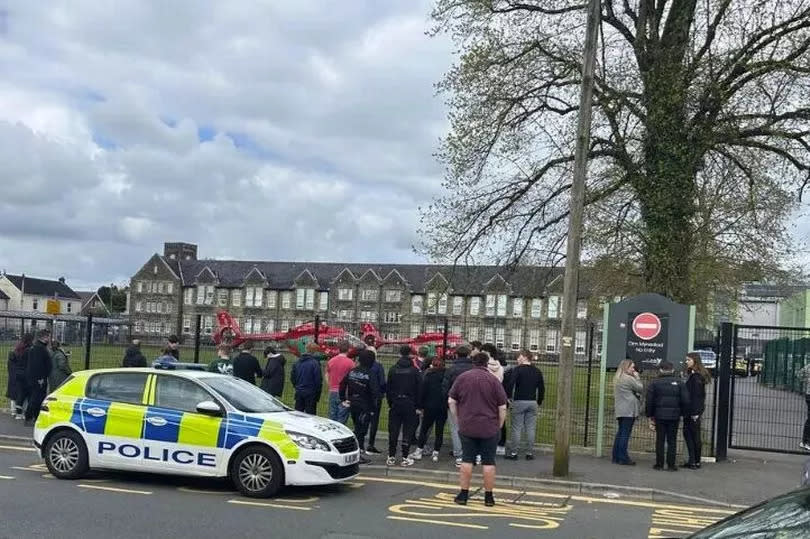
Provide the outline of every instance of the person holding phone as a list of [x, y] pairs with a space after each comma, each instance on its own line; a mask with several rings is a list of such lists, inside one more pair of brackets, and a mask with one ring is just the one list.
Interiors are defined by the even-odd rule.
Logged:
[[621, 465], [635, 465], [628, 454], [628, 446], [635, 420], [639, 416], [641, 404], [641, 397], [643, 390], [643, 384], [632, 360], [626, 359], [619, 363], [614, 380], [614, 407], [615, 415], [618, 425], [613, 447], [612, 462]]

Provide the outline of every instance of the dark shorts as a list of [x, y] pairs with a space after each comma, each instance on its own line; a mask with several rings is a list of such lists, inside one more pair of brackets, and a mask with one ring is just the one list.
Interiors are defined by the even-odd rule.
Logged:
[[462, 462], [472, 464], [476, 461], [476, 456], [480, 455], [482, 465], [495, 465], [495, 460], [497, 445], [500, 437], [499, 433], [490, 438], [473, 438], [460, 434], [462, 449]]

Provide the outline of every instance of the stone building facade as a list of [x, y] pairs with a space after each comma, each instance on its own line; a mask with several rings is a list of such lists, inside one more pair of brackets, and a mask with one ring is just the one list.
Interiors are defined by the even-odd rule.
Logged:
[[[193, 338], [199, 314], [202, 336], [212, 335], [218, 310], [228, 310], [246, 334], [283, 331], [319, 316], [325, 322], [357, 333], [363, 321], [374, 323], [385, 338], [412, 337], [426, 331], [442, 330], [446, 319], [450, 332], [463, 335], [467, 339], [494, 343], [500, 348], [512, 352], [524, 347], [549, 357], [559, 354], [562, 283], [562, 270], [558, 268], [520, 267], [513, 270], [492, 266], [456, 267], [435, 265], [393, 264], [362, 264], [213, 260], [197, 259], [197, 245], [183, 243], [165, 243], [163, 255], [154, 254], [132, 278], [130, 285], [130, 308], [133, 336], [148, 341], [164, 341], [172, 333], [187, 341]], [[597, 304], [584, 297], [577, 304], [578, 327], [575, 345], [576, 357], [582, 361], [586, 354], [589, 317]]]

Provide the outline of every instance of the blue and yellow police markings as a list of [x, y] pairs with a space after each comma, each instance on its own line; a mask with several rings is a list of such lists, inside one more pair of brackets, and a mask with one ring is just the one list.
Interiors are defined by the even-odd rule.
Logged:
[[655, 508], [652, 514], [651, 525], [648, 535], [648, 539], [660, 539], [670, 537], [682, 537], [690, 535], [736, 512], [729, 510], [694, 507], [693, 503], [690, 507], [679, 508], [670, 506]]
[[388, 519], [482, 530], [486, 530], [500, 522], [510, 527], [537, 530], [552, 530], [558, 528], [572, 507], [566, 501], [556, 502], [543, 502], [527, 500], [499, 500], [499, 504], [493, 507], [486, 507], [483, 503], [483, 496], [479, 493], [472, 496], [467, 506], [460, 506], [454, 503], [454, 492], [439, 492], [433, 496], [407, 500], [403, 503], [390, 506]]

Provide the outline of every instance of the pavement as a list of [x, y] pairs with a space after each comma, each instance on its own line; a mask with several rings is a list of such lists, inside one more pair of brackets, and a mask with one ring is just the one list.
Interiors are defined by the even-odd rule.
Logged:
[[[705, 506], [738, 508], [751, 505], [799, 487], [803, 464], [810, 456], [736, 451], [729, 451], [729, 460], [721, 463], [705, 462], [701, 470], [695, 471], [683, 469], [677, 472], [653, 471], [654, 456], [647, 453], [633, 453], [637, 466], [620, 466], [612, 464], [608, 458], [598, 458], [572, 447], [569, 476], [560, 480], [552, 475], [552, 457], [550, 449], [538, 446], [535, 451], [535, 461], [509, 461], [501, 458], [497, 460], [498, 488], [530, 488], [569, 494], [581, 494], [628, 498], [650, 501], [675, 502], [691, 501]], [[457, 471], [451, 458], [444, 449], [438, 464], [426, 458], [409, 468], [387, 467], [383, 455], [373, 457], [371, 465], [363, 467], [363, 473], [379, 477], [453, 484], [457, 483]], [[0, 444], [27, 444], [31, 438], [32, 431], [6, 414], [0, 414]], [[382, 449], [387, 445], [387, 439], [379, 436], [377, 446]]]

